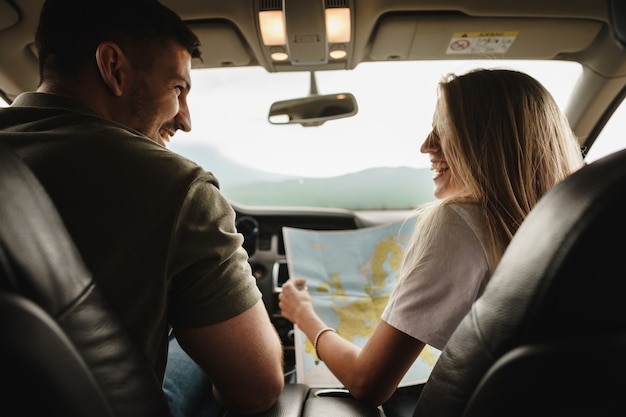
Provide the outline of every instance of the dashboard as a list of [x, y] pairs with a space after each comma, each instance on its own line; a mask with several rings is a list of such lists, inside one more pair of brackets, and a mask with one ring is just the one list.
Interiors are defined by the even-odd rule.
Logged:
[[234, 205], [237, 216], [237, 229], [244, 237], [244, 247], [248, 252], [250, 264], [258, 286], [262, 293], [266, 308], [283, 344], [285, 378], [289, 380], [295, 376], [294, 328], [291, 322], [282, 317], [278, 304], [278, 297], [283, 283], [289, 279], [289, 274], [282, 229], [288, 227], [312, 230], [350, 230], [378, 225], [405, 219], [411, 211], [353, 211], [337, 209], [267, 208], [248, 208]]

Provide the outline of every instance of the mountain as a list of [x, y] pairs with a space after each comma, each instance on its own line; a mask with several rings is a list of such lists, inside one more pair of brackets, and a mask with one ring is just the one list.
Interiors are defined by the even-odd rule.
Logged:
[[185, 156], [200, 165], [206, 170], [211, 172], [218, 178], [221, 188], [248, 184], [253, 181], [258, 181], [262, 183], [280, 181], [297, 178], [298, 177], [267, 172], [259, 170], [253, 169], [223, 156], [215, 147], [208, 145], [188, 144], [180, 143], [172, 144], [168, 148], [178, 153]]
[[411, 209], [434, 199], [432, 192], [433, 187], [432, 174], [428, 169], [418, 169], [407, 167], [383, 167], [369, 169], [354, 173], [330, 178], [301, 178], [282, 181], [265, 183], [258, 181], [254, 183], [224, 188], [224, 193], [231, 199], [241, 204], [252, 205], [276, 205], [299, 206], [332, 207], [360, 210]]
[[359, 210], [411, 209], [433, 199], [432, 173], [427, 168], [419, 169], [408, 167], [385, 167], [373, 168], [349, 174], [328, 178], [304, 178], [284, 175], [255, 170], [222, 157], [217, 151], [207, 153], [207, 145], [177, 145], [177, 152], [186, 155], [209, 171], [213, 172], [219, 180], [222, 191], [230, 200], [243, 205], [332, 207]]

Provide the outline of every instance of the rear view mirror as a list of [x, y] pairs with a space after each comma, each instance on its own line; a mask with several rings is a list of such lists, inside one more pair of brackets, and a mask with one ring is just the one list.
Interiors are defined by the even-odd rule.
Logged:
[[314, 95], [306, 97], [276, 102], [272, 104], [268, 117], [268, 121], [273, 124], [291, 124], [298, 123], [305, 127], [314, 126], [318, 126], [329, 120], [350, 117], [356, 115], [358, 111], [358, 107], [355, 97], [350, 93], [338, 93], [340, 94], [320, 95]]

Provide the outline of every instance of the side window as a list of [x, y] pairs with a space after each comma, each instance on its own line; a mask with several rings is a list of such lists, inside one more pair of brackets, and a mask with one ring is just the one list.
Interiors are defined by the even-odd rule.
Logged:
[[613, 114], [591, 147], [585, 159], [588, 164], [609, 154], [620, 150], [626, 148], [626, 101], [623, 101]]

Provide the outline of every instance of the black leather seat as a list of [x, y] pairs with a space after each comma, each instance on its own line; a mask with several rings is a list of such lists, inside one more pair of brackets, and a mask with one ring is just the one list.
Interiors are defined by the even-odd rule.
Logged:
[[413, 417], [530, 416], [589, 416], [626, 415], [626, 272], [626, 251], [622, 242], [626, 234], [626, 149], [588, 165], [558, 185], [541, 200], [516, 233], [484, 293], [461, 323], [444, 349], [418, 401]]
[[0, 147], [0, 333], [0, 375], [3, 379], [0, 401], [3, 414], [11, 409], [15, 415], [60, 415], [65, 417], [144, 416], [169, 416], [169, 409], [156, 375], [135, 348], [123, 327], [100, 293], [49, 198], [34, 176], [18, 157], [4, 147]]

